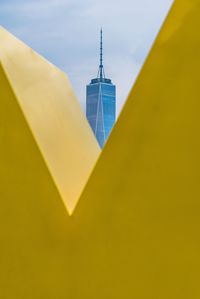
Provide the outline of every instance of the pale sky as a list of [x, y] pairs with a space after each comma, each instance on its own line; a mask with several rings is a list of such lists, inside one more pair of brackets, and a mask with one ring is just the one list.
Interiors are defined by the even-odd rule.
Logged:
[[117, 114], [119, 113], [136, 78], [141, 68], [157, 34], [174, 0], [72, 0], [0, 0], [0, 24], [10, 31], [54, 64], [66, 72], [70, 79], [78, 99], [85, 112], [85, 88], [92, 78], [96, 77], [99, 63], [99, 40], [100, 28], [103, 27], [104, 51], [104, 65], [106, 77], [111, 78], [113, 82], [117, 87]]

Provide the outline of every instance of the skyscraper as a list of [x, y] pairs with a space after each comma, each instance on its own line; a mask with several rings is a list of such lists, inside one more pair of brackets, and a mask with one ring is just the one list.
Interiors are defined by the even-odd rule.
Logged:
[[101, 148], [103, 147], [108, 137], [115, 122], [116, 114], [116, 86], [112, 84], [111, 80], [106, 78], [105, 75], [103, 63], [103, 51], [102, 32], [101, 28], [100, 41], [100, 63], [97, 76], [95, 79], [92, 79], [90, 84], [86, 88], [86, 115], [92, 129], [94, 133]]

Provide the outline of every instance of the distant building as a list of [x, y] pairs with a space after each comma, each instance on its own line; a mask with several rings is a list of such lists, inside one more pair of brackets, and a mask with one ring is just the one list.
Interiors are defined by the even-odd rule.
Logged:
[[115, 122], [116, 114], [116, 86], [112, 84], [111, 80], [106, 78], [103, 65], [103, 56], [102, 31], [101, 29], [100, 48], [100, 63], [97, 78], [91, 80], [91, 84], [87, 85], [86, 96], [86, 115], [92, 129], [94, 133], [101, 148], [103, 147], [108, 137]]

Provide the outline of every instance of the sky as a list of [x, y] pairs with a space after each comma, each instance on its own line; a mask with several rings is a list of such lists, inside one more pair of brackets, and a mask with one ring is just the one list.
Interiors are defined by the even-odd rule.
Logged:
[[117, 86], [117, 115], [119, 114], [133, 85], [166, 16], [174, 0], [57, 0], [0, 0], [0, 25], [4, 27], [26, 43], [36, 51], [65, 72], [67, 73], [82, 108], [85, 112], [85, 102], [86, 86], [92, 78], [97, 76], [99, 61], [99, 47], [100, 29], [103, 28], [104, 67], [107, 78], [111, 78], [113, 83]]

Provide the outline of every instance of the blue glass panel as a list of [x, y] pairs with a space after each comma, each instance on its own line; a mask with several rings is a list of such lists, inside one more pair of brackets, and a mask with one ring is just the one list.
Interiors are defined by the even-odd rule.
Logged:
[[110, 133], [115, 122], [116, 108], [116, 89], [109, 79], [104, 79], [104, 81], [100, 83], [99, 79], [94, 79], [90, 85], [87, 85], [86, 96], [86, 115], [92, 129], [98, 141], [100, 146], [103, 147]]

